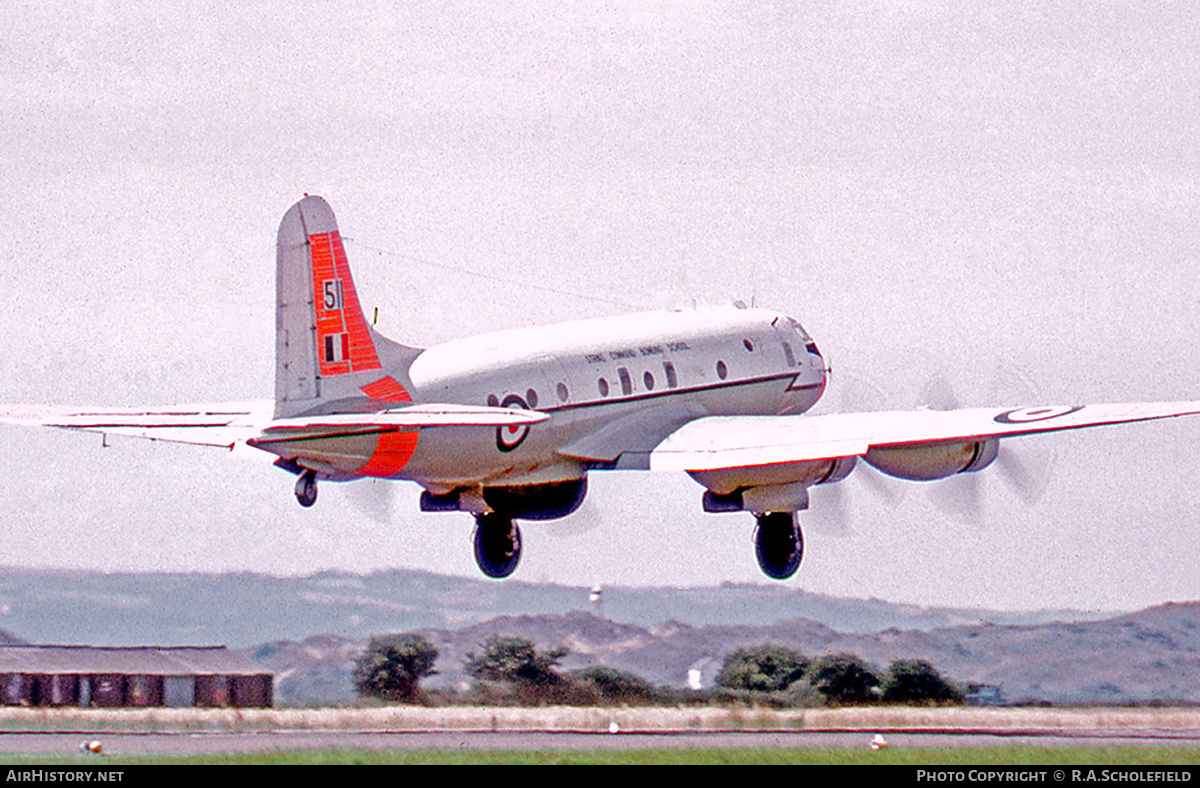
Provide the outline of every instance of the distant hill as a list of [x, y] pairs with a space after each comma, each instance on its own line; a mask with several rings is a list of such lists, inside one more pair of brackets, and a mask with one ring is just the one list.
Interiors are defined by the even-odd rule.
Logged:
[[328, 572], [295, 578], [252, 574], [146, 574], [0, 568], [0, 640], [105, 645], [226, 645], [244, 650], [277, 672], [280, 703], [344, 703], [352, 700], [349, 670], [371, 634], [422, 630], [442, 651], [435, 681], [452, 686], [465, 681], [461, 659], [493, 633], [518, 634], [544, 646], [568, 647], [567, 670], [596, 664], [628, 669], [664, 686], [684, 687], [691, 669], [710, 683], [724, 656], [735, 647], [769, 641], [788, 645], [812, 655], [849, 650], [883, 667], [898, 656], [927, 659], [956, 681], [999, 684], [1008, 698], [1062, 702], [1200, 701], [1200, 603], [1169, 604], [1134, 613], [1102, 613], [1064, 610], [1019, 613], [896, 605], [878, 600], [841, 599], [810, 593], [789, 585], [726, 585], [702, 588], [603, 588], [601, 604], [588, 601], [591, 588], [466, 578], [399, 570], [360, 575]]
[[844, 599], [807, 592], [789, 585], [726, 584], [701, 588], [604, 587], [602, 607], [589, 603], [590, 588], [456, 577], [416, 571], [395, 570], [362, 575], [328, 572], [302, 577], [279, 577], [250, 573], [208, 574], [118, 573], [0, 568], [0, 626], [34, 642], [109, 645], [226, 645], [239, 648], [274, 640], [300, 640], [317, 633], [328, 633], [349, 640], [364, 639], [373, 633], [466, 627], [503, 616], [542, 615], [595, 612], [609, 619], [649, 628], [671, 620], [691, 626], [722, 625], [766, 626], [782, 620], [807, 619], [843, 632], [868, 633], [891, 628], [929, 630], [962, 624], [1035, 624], [1058, 620], [1082, 621], [1104, 617], [1099, 613], [1067, 610], [1014, 613], [968, 609], [927, 608], [869, 600]]
[[[767, 625], [690, 625], [675, 621], [651, 627], [618, 623], [586, 613], [502, 617], [456, 629], [423, 631], [439, 647], [438, 674], [428, 684], [453, 686], [467, 683], [462, 667], [464, 657], [495, 633], [529, 638], [541, 647], [564, 646], [571, 652], [562, 665], [567, 671], [598, 664], [629, 670], [663, 686], [685, 687], [689, 670], [699, 670], [705, 685], [710, 685], [725, 655], [735, 648], [765, 642], [783, 644], [813, 656], [844, 651], [854, 652], [883, 670], [895, 658], [927, 659], [956, 682], [998, 684], [1009, 701], [1073, 703], [1200, 702], [1200, 603], [1170, 604], [1107, 620], [1029, 625], [977, 625], [944, 627], [928, 631], [895, 628], [875, 633], [843, 633], [814, 621], [799, 619]], [[277, 702], [296, 705], [342, 703], [353, 700], [350, 678], [353, 660], [367, 643], [327, 635], [264, 645], [247, 651], [277, 673]]]

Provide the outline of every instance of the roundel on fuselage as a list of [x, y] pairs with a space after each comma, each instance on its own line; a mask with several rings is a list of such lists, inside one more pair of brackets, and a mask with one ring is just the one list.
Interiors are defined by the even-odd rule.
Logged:
[[[502, 452], [510, 452], [517, 448], [527, 436], [529, 429], [528, 425], [498, 427], [496, 433], [496, 446]], [[498, 403], [500, 407], [529, 410], [529, 406], [523, 397], [516, 394], [510, 394]]]

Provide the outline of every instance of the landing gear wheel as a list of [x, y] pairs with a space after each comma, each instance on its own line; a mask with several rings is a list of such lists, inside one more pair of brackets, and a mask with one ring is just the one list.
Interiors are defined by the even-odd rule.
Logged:
[[476, 526], [474, 534], [474, 548], [476, 561], [481, 571], [487, 576], [498, 579], [507, 577], [514, 572], [520, 560], [521, 548], [521, 538], [519, 529], [511, 517], [495, 512], [476, 515]]
[[298, 479], [295, 488], [295, 495], [300, 505], [307, 508], [313, 506], [316, 501], [318, 493], [316, 475], [314, 471], [310, 470], [306, 470]]
[[755, 532], [755, 547], [757, 559], [761, 569], [766, 575], [774, 579], [783, 580], [790, 578], [799, 568], [803, 553], [803, 539], [796, 515], [792, 512], [772, 512], [756, 515], [757, 525]]

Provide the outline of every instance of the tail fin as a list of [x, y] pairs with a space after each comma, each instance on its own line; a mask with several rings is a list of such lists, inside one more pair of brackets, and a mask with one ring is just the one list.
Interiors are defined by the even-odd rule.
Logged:
[[411, 401], [407, 368], [420, 351], [393, 342], [376, 333], [365, 320], [333, 212], [323, 198], [307, 195], [282, 217], [277, 240], [276, 383], [276, 418], [316, 413], [373, 411], [398, 401]]

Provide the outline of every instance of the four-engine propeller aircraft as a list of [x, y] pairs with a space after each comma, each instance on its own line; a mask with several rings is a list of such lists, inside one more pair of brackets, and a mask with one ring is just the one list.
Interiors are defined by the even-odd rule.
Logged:
[[796, 573], [804, 549], [797, 513], [807, 508], [809, 487], [840, 482], [862, 461], [895, 478], [927, 481], [983, 470], [996, 458], [1000, 438], [1200, 413], [1200, 402], [985, 408], [802, 416], [823, 394], [829, 372], [815, 342], [793, 318], [771, 310], [734, 307], [697, 311], [661, 311], [493, 333], [417, 350], [382, 337], [364, 318], [334, 215], [321, 197], [305, 197], [284, 215], [277, 237], [276, 379], [273, 417], [245, 407], [114, 410], [13, 406], [0, 408], [0, 420], [231, 448], [242, 444], [276, 455], [275, 465], [297, 476], [295, 495], [303, 507], [315, 504], [319, 481], [345, 482], [366, 477], [413, 481], [422, 486], [422, 511], [465, 511], [475, 516], [475, 557], [482, 572], [498, 579], [514, 572], [522, 552], [518, 520], [550, 520], [572, 514], [586, 497], [588, 471], [618, 469], [687, 472], [706, 489], [701, 502], [707, 512], [749, 511], [756, 518], [755, 547], [760, 568], [771, 578], [785, 579]]

